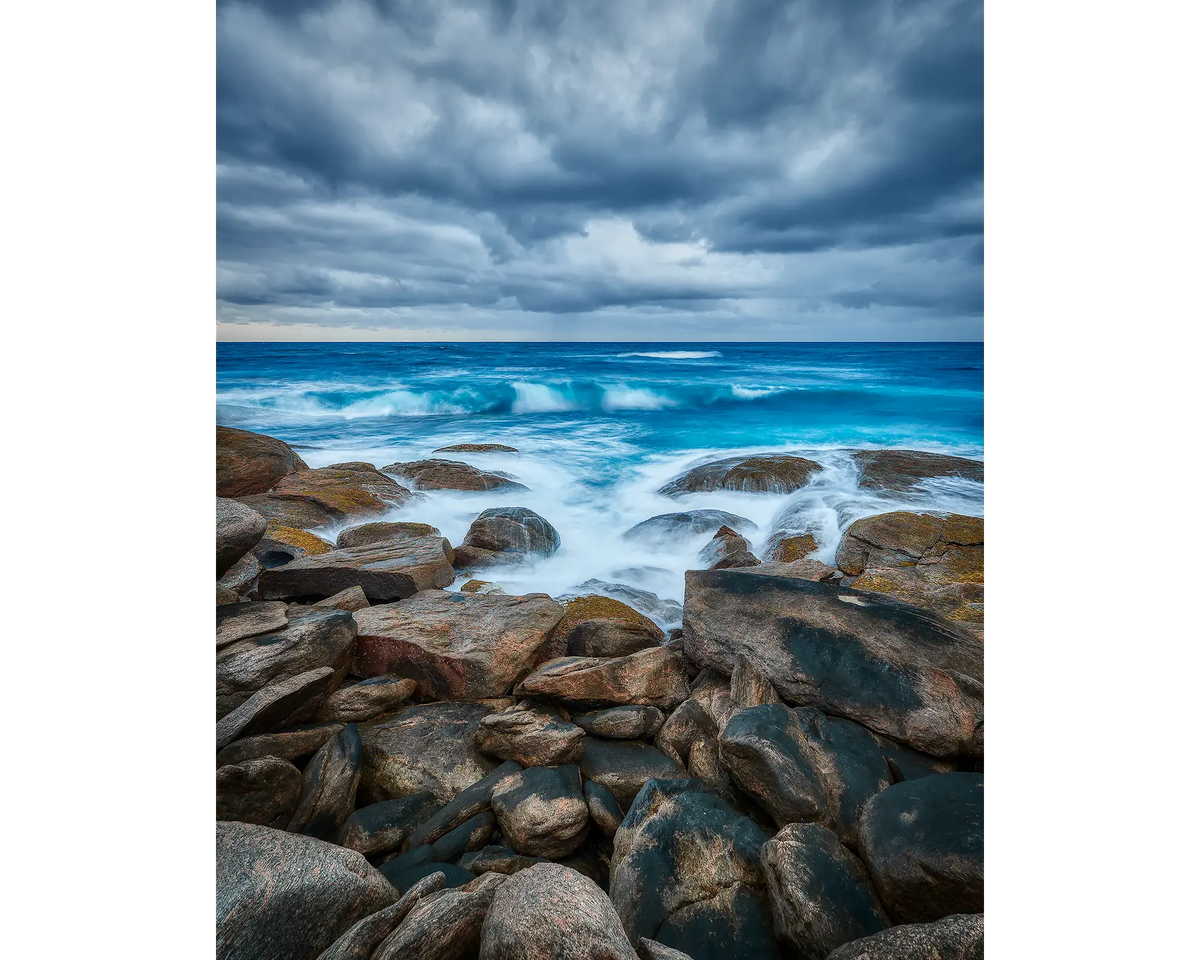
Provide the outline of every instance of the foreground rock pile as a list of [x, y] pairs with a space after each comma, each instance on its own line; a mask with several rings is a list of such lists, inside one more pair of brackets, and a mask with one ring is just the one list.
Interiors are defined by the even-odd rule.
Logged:
[[[310, 470], [284, 444], [270, 438], [219, 437], [217, 699], [217, 957], [232, 960], [980, 959], [983, 954], [983, 645], [966, 615], [950, 616], [897, 600], [933, 596], [950, 615], [976, 601], [947, 584], [982, 582], [982, 529], [920, 526], [915, 540], [896, 532], [891, 520], [849, 534], [838, 553], [838, 577], [821, 576], [809, 558], [757, 562], [742, 531], [722, 519], [701, 568], [688, 573], [681, 629], [667, 634], [648, 615], [597, 592], [561, 602], [543, 594], [509, 596], [482, 583], [447, 591], [456, 569], [547, 554], [558, 548], [558, 532], [524, 507], [486, 510], [457, 549], [426, 524], [370, 522], [389, 504], [415, 495], [366, 463]], [[363, 521], [323, 548], [264, 564], [255, 552], [289, 504], [302, 511], [336, 509]], [[801, 483], [816, 465], [722, 464], [678, 488], [771, 490]]]

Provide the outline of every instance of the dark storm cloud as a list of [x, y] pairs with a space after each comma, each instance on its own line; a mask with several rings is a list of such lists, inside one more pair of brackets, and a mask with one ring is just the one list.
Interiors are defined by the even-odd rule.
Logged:
[[226, 324], [304, 324], [474, 336], [545, 336], [547, 318], [591, 315], [613, 338], [826, 337], [843, 318], [854, 336], [975, 338], [982, 330], [982, 6], [979, 2], [879, 0], [680, 0], [658, 3], [405, 0], [238, 1], [218, 5], [218, 318]]

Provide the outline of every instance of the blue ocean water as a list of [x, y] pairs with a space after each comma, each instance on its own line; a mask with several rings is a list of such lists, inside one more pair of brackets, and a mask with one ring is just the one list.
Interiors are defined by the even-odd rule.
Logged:
[[[434, 523], [456, 544], [476, 514], [487, 506], [527, 505], [558, 527], [564, 544], [553, 558], [494, 578], [507, 588], [560, 593], [587, 578], [620, 579], [681, 600], [683, 575], [705, 538], [658, 544], [650, 553], [619, 536], [627, 527], [654, 514], [701, 506], [729, 510], [756, 522], [758, 544], [780, 523], [805, 526], [817, 535], [823, 557], [831, 558], [841, 532], [857, 517], [894, 508], [942, 509], [982, 516], [983, 485], [959, 480], [935, 482], [918, 500], [894, 501], [858, 488], [848, 451], [865, 447], [915, 448], [983, 459], [983, 346], [977, 343], [721, 343], [717, 344], [577, 343], [218, 343], [217, 423], [274, 435], [292, 444], [312, 468], [345, 460], [366, 460], [378, 466], [427, 457], [438, 447], [460, 442], [506, 443], [521, 454], [451, 455], [486, 468], [508, 471], [532, 489], [526, 495], [440, 493], [403, 509], [403, 516]], [[671, 500], [655, 493], [661, 484], [694, 463], [721, 455], [768, 451], [799, 453], [827, 467], [809, 487], [788, 496], [716, 493]], [[631, 577], [629, 567], [656, 568], [658, 572]]]

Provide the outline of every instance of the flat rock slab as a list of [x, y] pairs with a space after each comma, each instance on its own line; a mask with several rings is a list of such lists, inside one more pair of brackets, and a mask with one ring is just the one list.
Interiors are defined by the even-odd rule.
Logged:
[[249, 601], [226, 604], [218, 608], [216, 615], [216, 647], [219, 649], [237, 641], [249, 637], [273, 632], [287, 627], [286, 603], [280, 602], [264, 602]]
[[490, 453], [494, 452], [503, 453], [519, 453], [518, 449], [507, 445], [496, 443], [460, 443], [435, 449], [433, 453], [445, 452]]
[[739, 653], [765, 675], [788, 704], [814, 706], [828, 714], [850, 718], [875, 731], [935, 757], [981, 756], [983, 747], [983, 644], [953, 624], [915, 608], [849, 589], [798, 579], [763, 575], [751, 570], [689, 571], [686, 575], [684, 638], [688, 659], [730, 675]]
[[863, 809], [858, 848], [891, 918], [899, 923], [924, 923], [957, 913], [983, 912], [984, 792], [982, 773], [948, 773], [895, 784], [870, 800]]
[[560, 864], [538, 863], [519, 873], [498, 889], [482, 929], [479, 960], [546, 960], [569, 957], [575, 960], [636, 960], [636, 955], [621, 926], [620, 919], [608, 898], [594, 882], [580, 873]]
[[294, 472], [308, 470], [307, 466], [285, 442], [268, 436], [224, 426], [216, 426], [216, 493], [218, 497], [230, 498], [268, 492], [282, 478]]
[[387, 602], [409, 597], [420, 591], [448, 586], [454, 579], [451, 550], [448, 541], [440, 537], [424, 537], [412, 540], [394, 540], [335, 550], [316, 556], [307, 557], [264, 572], [259, 579], [259, 590], [264, 599], [288, 599], [304, 597], [329, 597], [350, 587], [359, 586], [372, 602]]
[[326, 696], [335, 688], [337, 682], [335, 672], [329, 667], [321, 667], [268, 685], [257, 691], [218, 721], [216, 730], [217, 750], [222, 749], [239, 737], [265, 733], [309, 719]]
[[488, 472], [459, 461], [439, 459], [430, 459], [419, 461], [395, 463], [383, 468], [383, 472], [406, 478], [416, 490], [450, 490], [473, 491], [509, 490], [525, 491], [529, 488], [505, 475]]
[[828, 960], [954, 960], [984, 960], [984, 914], [951, 915], [933, 923], [900, 925], [844, 945], [829, 955]]
[[242, 738], [231, 743], [216, 754], [217, 766], [243, 763], [247, 761], [270, 757], [288, 760], [312, 754], [333, 736], [345, 728], [345, 723], [323, 723], [305, 725], [294, 729]]
[[334, 676], [331, 689], [339, 686], [349, 670], [357, 628], [351, 614], [340, 611], [314, 611], [291, 618], [282, 630], [241, 639], [218, 650], [216, 656], [216, 690], [217, 720], [221, 719], [263, 687], [323, 667], [332, 668]]
[[289, 474], [276, 482], [270, 493], [262, 493], [238, 498], [268, 519], [282, 526], [305, 529], [346, 522], [358, 517], [367, 518], [385, 513], [420, 496], [367, 464], [343, 464]]
[[319, 840], [263, 826], [233, 822], [216, 823], [216, 957], [220, 960], [314, 960], [345, 931], [363, 918], [389, 906], [399, 898], [395, 888], [359, 854]]
[[939, 477], [958, 477], [982, 483], [984, 479], [984, 464], [976, 460], [912, 450], [864, 450], [854, 453], [853, 458], [860, 472], [860, 485], [867, 488], [901, 492], [920, 485], [922, 480]]
[[499, 762], [480, 753], [475, 746], [475, 737], [480, 719], [501, 709], [486, 704], [457, 702], [416, 705], [406, 708], [393, 717], [361, 728], [364, 762], [361, 789], [364, 800], [373, 803], [428, 791], [444, 804], [495, 769]]
[[689, 693], [685, 660], [682, 655], [664, 646], [639, 651], [628, 656], [612, 658], [563, 657], [544, 663], [517, 685], [515, 692], [518, 696], [544, 697], [571, 704], [593, 706], [637, 704], [654, 706], [669, 710], [688, 698]]
[[769, 454], [753, 456], [735, 456], [714, 461], [695, 467], [664, 485], [658, 492], [663, 495], [673, 497], [688, 493], [728, 490], [755, 493], [789, 493], [805, 485], [811, 477], [822, 470], [821, 465], [813, 461], [790, 455]]
[[501, 696], [543, 656], [550, 634], [564, 613], [561, 606], [544, 596], [483, 595], [430, 591], [396, 603], [374, 606], [354, 613], [359, 631], [354, 670], [360, 675], [373, 676], [385, 673], [415, 679], [420, 696], [465, 699]]

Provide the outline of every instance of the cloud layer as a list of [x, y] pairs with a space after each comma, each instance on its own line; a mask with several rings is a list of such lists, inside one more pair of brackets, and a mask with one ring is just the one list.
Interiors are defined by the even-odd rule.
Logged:
[[982, 5], [976, 0], [691, 0], [564, 2], [560, 0], [235, 0], [218, 6], [218, 333], [222, 338], [579, 339], [979, 339], [982, 335]]

